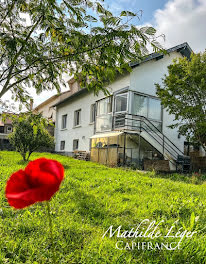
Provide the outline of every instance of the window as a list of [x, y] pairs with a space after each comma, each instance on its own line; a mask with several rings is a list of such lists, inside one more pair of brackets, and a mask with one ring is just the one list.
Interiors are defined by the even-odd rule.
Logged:
[[8, 133], [12, 132], [12, 128], [13, 127], [9, 126], [7, 128], [7, 133]]
[[109, 97], [105, 98], [97, 102], [97, 114], [98, 116], [107, 114], [112, 112], [112, 97]]
[[160, 100], [147, 96], [137, 95], [139, 94], [134, 94], [133, 109], [132, 113], [135, 115], [138, 115], [143, 116], [156, 121], [161, 121], [161, 104]]
[[128, 93], [126, 93], [122, 94], [116, 95], [115, 102], [115, 112], [123, 112], [127, 111], [127, 103]]
[[64, 150], [65, 148], [65, 141], [61, 141], [60, 144], [60, 150]]
[[96, 132], [110, 131], [112, 128], [112, 115], [110, 114], [108, 114], [103, 116], [97, 117], [96, 124]]
[[67, 114], [63, 115], [62, 116], [62, 129], [65, 129], [67, 125]]
[[73, 141], [73, 150], [78, 150], [79, 145], [79, 141], [80, 140], [76, 139], [74, 140]]
[[77, 110], [74, 112], [74, 126], [77, 126], [81, 124], [81, 109]]
[[136, 94], [134, 94], [133, 109], [133, 111], [132, 111], [134, 115], [138, 115], [147, 117], [147, 97]]
[[158, 120], [156, 121], [161, 121], [161, 104], [160, 100], [152, 98], [149, 98], [148, 116], [149, 119]]
[[134, 94], [134, 97], [132, 107], [132, 114], [136, 115], [143, 116], [149, 119], [156, 128], [161, 131], [162, 129], [162, 112], [161, 101], [158, 99], [148, 96], [138, 94]]
[[0, 126], [0, 133], [4, 133], [4, 126]]
[[105, 98], [97, 102], [97, 109], [96, 126], [96, 132], [99, 132], [108, 131], [112, 129], [112, 96]]
[[95, 122], [96, 118], [95, 108], [95, 104], [92, 104], [90, 110], [90, 121], [91, 123]]

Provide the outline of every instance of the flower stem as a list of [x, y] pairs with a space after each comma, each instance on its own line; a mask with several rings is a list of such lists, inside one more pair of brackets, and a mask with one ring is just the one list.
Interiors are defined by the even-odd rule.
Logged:
[[46, 201], [47, 209], [48, 217], [49, 221], [50, 235], [51, 244], [52, 252], [53, 264], [56, 264], [56, 257], [54, 245], [53, 232], [53, 226], [51, 217], [51, 213], [49, 201]]

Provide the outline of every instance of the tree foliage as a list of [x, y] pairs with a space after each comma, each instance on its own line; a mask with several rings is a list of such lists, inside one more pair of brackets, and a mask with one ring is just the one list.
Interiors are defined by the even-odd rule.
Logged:
[[194, 54], [191, 55], [191, 60], [184, 58], [176, 59], [173, 64], [168, 67], [168, 75], [164, 77], [162, 86], [156, 83], [157, 93], [161, 99], [163, 105], [166, 107], [170, 114], [174, 114], [175, 120], [177, 121], [175, 125], [170, 126], [173, 127], [178, 127], [181, 134], [187, 137], [187, 139], [194, 143], [201, 144], [206, 151], [206, 52], [202, 53]]
[[81, 81], [81, 86], [98, 92], [101, 88], [106, 92], [104, 84], [112, 81], [117, 73], [122, 73], [125, 69], [129, 71], [128, 61], [139, 60], [147, 53], [147, 45], [150, 44], [156, 52], [160, 47], [155, 37], [156, 30], [151, 27], [144, 27], [140, 28], [131, 23], [138, 17], [138, 13], [134, 13], [127, 11], [122, 11], [119, 16], [114, 16], [109, 10], [105, 8], [103, 3], [97, 0], [3, 0], [0, 5], [0, 98], [9, 90], [13, 92], [14, 98], [22, 101], [26, 101], [28, 94], [26, 87], [34, 86], [38, 94], [43, 90], [57, 89], [59, 92], [61, 83], [65, 84], [63, 78], [63, 73], [69, 73]]
[[49, 122], [40, 114], [27, 113], [27, 114], [14, 115], [10, 115], [12, 119], [13, 123], [13, 131], [9, 136], [9, 140], [10, 142], [16, 150], [16, 151], [20, 153], [24, 161], [29, 159], [30, 155], [36, 150], [40, 148], [40, 147], [53, 148], [54, 144], [54, 138], [48, 133], [47, 128], [49, 124]]

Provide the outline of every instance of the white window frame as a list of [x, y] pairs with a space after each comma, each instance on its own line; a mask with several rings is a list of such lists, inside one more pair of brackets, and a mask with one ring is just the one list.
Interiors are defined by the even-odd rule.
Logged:
[[[115, 114], [118, 113], [116, 114], [121, 113], [127, 113], [128, 111], [128, 103], [129, 95], [128, 91], [126, 92], [120, 93], [115, 95], [114, 102], [114, 112]], [[127, 103], [126, 110], [124, 111], [116, 111], [116, 99], [119, 95], [120, 96], [127, 94]]]
[[[75, 110], [74, 113], [74, 127], [77, 127], [81, 125], [81, 109], [77, 109], [79, 110]], [[79, 122], [77, 125], [77, 114], [79, 111]]]
[[[67, 114], [63, 114], [65, 115], [62, 115], [62, 120], [61, 123], [62, 121], [61, 125], [61, 129], [66, 129], [67, 127]], [[63, 119], [64, 120], [65, 117], [65, 127], [63, 127], [64, 123]]]
[[93, 124], [96, 120], [96, 104], [94, 103], [95, 104], [91, 104], [90, 109], [90, 124]]
[[[65, 143], [66, 143], [65, 140], [60, 141], [60, 151], [62, 151], [65, 150]], [[63, 148], [62, 148], [62, 143], [63, 143]], [[63, 142], [64, 142], [64, 143]]]
[[[79, 148], [79, 139], [73, 139], [73, 151], [80, 149]], [[74, 148], [74, 142], [77, 142], [77, 148]]]

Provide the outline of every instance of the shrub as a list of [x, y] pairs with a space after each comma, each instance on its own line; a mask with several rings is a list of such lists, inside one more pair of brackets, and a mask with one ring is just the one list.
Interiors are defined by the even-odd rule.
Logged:
[[24, 161], [27, 161], [32, 153], [41, 147], [52, 148], [54, 147], [54, 139], [49, 133], [47, 130], [48, 124], [49, 126], [49, 122], [47, 119], [43, 118], [41, 114], [34, 114], [30, 112], [25, 114], [21, 114], [18, 116], [14, 116], [13, 119], [13, 125], [14, 129], [13, 131], [9, 136], [9, 140], [16, 150], [16, 151], [20, 153]]

